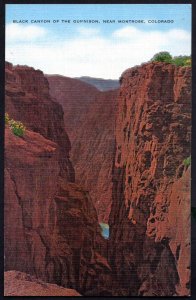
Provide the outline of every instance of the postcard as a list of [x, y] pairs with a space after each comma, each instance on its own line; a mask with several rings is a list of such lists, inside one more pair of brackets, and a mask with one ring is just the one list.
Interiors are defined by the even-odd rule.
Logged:
[[[191, 101], [192, 97], [191, 82], [191, 4], [6, 4], [5, 81], [5, 148], [4, 251], [4, 296], [153, 296], [190, 296], [191, 258], [190, 252], [191, 244], [190, 227], [191, 217]], [[195, 217], [195, 207], [192, 212]]]

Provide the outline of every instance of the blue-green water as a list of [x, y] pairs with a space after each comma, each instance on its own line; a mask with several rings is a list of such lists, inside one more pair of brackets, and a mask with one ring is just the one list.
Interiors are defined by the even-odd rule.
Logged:
[[102, 230], [102, 236], [106, 239], [110, 238], [109, 237], [109, 225], [105, 223], [101, 223], [99, 224]]

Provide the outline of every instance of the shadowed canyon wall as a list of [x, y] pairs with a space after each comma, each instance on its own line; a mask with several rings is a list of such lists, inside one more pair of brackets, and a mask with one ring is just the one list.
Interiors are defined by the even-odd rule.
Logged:
[[64, 116], [65, 128], [72, 142], [72, 136], [75, 137], [77, 131], [80, 127], [82, 123], [83, 117], [87, 115], [91, 103], [94, 103], [95, 99], [99, 92], [96, 88], [89, 84], [76, 79], [63, 76], [55, 75], [46, 75], [49, 84], [50, 94], [63, 108], [64, 112]]
[[72, 142], [72, 156], [71, 156], [75, 170], [76, 176], [76, 181], [78, 177], [80, 183], [87, 188], [90, 193], [94, 204], [97, 210], [98, 216], [100, 222], [108, 223], [109, 215], [111, 210], [112, 190], [112, 169], [113, 159], [115, 152], [115, 120], [116, 108], [117, 90], [100, 93], [96, 98], [94, 103], [90, 108], [88, 114], [84, 116], [83, 121]]
[[62, 105], [64, 112], [65, 126], [70, 137], [72, 146], [71, 157], [74, 167], [76, 175], [76, 181], [84, 186], [89, 192], [93, 202], [97, 210], [99, 221], [108, 223], [109, 214], [111, 209], [112, 187], [112, 165], [115, 147], [115, 130], [114, 132], [116, 110], [117, 90], [107, 91], [103, 92], [99, 91], [90, 85], [79, 80], [61, 76], [51, 75], [47, 77], [49, 82], [51, 95]]
[[88, 192], [74, 182], [74, 170], [69, 158], [70, 142], [64, 128], [63, 113], [61, 106], [50, 99], [47, 80], [41, 71], [36, 71], [32, 68], [18, 66], [14, 67], [10, 64], [6, 64], [6, 111], [10, 117], [23, 122], [27, 128], [23, 137], [15, 136], [6, 125], [5, 137], [5, 270], [15, 270], [32, 274], [44, 281], [75, 289], [83, 294], [89, 292], [93, 289], [95, 293], [99, 294], [100, 289], [99, 285], [104, 286], [110, 273], [110, 268], [105, 257], [105, 241], [102, 237], [97, 215]]
[[123, 73], [121, 79], [121, 86], [118, 98], [118, 109], [116, 129], [116, 152], [113, 170], [113, 193], [112, 208], [109, 222], [110, 226], [109, 259], [113, 264], [114, 277], [119, 284], [119, 295], [161, 296], [190, 295], [190, 169], [183, 164], [184, 159], [190, 156], [191, 112], [191, 69], [187, 67], [178, 67], [174, 65], [163, 63], [150, 63], [127, 70]]

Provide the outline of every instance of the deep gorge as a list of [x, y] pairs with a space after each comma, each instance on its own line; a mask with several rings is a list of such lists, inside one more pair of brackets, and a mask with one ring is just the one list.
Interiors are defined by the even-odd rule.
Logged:
[[[41, 71], [25, 66], [15, 66], [6, 62], [6, 111], [12, 119], [21, 121], [27, 127], [23, 138], [15, 137], [6, 125], [5, 135], [5, 271], [13, 270], [26, 273], [45, 282], [57, 285], [74, 290], [82, 295], [97, 296], [184, 296], [190, 294], [190, 166], [183, 162], [190, 156], [191, 122], [191, 67], [180, 67], [167, 63], [152, 62], [126, 70], [121, 76], [119, 89], [102, 92], [90, 85], [79, 80], [61, 76], [46, 76]], [[107, 229], [104, 238], [102, 229]], [[10, 227], [10, 219], [14, 225]]]

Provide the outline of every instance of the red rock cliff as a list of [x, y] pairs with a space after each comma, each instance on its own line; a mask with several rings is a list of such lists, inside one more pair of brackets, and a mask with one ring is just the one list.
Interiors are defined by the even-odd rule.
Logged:
[[96, 211], [89, 195], [82, 187], [74, 183], [73, 170], [69, 157], [70, 143], [63, 124], [63, 113], [60, 105], [52, 101], [48, 93], [48, 84], [41, 71], [26, 67], [14, 67], [7, 63], [6, 76], [7, 80], [6, 89], [6, 110], [12, 118], [23, 122], [27, 128], [23, 137], [16, 137], [6, 125], [5, 135], [5, 270], [15, 270], [34, 275], [44, 281], [75, 289], [83, 294], [91, 293], [93, 288], [95, 294], [99, 295], [100, 291], [104, 289], [105, 283], [110, 277], [110, 267], [103, 255], [104, 241], [101, 235]]
[[119, 284], [119, 291], [121, 295], [161, 296], [190, 295], [190, 171], [186, 170], [183, 161], [190, 156], [191, 108], [191, 69], [187, 67], [178, 67], [174, 65], [163, 63], [150, 63], [127, 70], [121, 77], [121, 86], [118, 98], [118, 113], [116, 129], [116, 154], [113, 172], [113, 195], [112, 210], [110, 216], [110, 261], [114, 263], [113, 268], [114, 276]]
[[5, 104], [5, 109], [12, 119], [18, 120], [25, 124], [30, 129], [41, 134], [46, 138], [51, 140], [58, 144], [61, 154], [59, 164], [60, 162], [61, 175], [69, 181], [74, 181], [74, 170], [69, 159], [69, 153], [71, 149], [71, 145], [67, 134], [64, 128], [63, 113], [62, 107], [56, 102], [52, 101], [49, 91], [49, 85], [47, 80], [44, 76], [42, 71], [25, 66], [14, 66], [10, 63], [6, 63], [5, 76], [5, 95], [6, 99]]
[[89, 84], [81, 81], [80, 80], [58, 75], [47, 75], [46, 77], [49, 83], [50, 91], [51, 96], [57, 100], [62, 106], [64, 111], [64, 118], [66, 131], [67, 131], [72, 142], [72, 136], [76, 137], [75, 136], [76, 132], [80, 127], [82, 123], [83, 116], [86, 115], [89, 109], [89, 105], [95, 101], [96, 95], [100, 93], [96, 88]]
[[94, 204], [97, 210], [99, 221], [107, 223], [111, 209], [112, 191], [112, 167], [115, 150], [115, 122], [116, 108], [117, 90], [100, 93], [97, 97], [95, 102], [90, 107], [88, 114], [84, 115], [82, 124], [78, 130], [76, 135], [72, 143], [72, 159], [76, 174], [76, 179], [84, 186], [88, 189]]
[[114, 133], [116, 109], [117, 90], [101, 92], [90, 85], [79, 80], [61, 76], [51, 75], [47, 77], [49, 82], [51, 95], [63, 106], [65, 118], [65, 126], [71, 139], [72, 148], [71, 155], [71, 159], [73, 163], [76, 174], [76, 181], [84, 186], [89, 192], [98, 214], [99, 221], [107, 223], [111, 207], [112, 189], [112, 165], [114, 154], [115, 133]]

